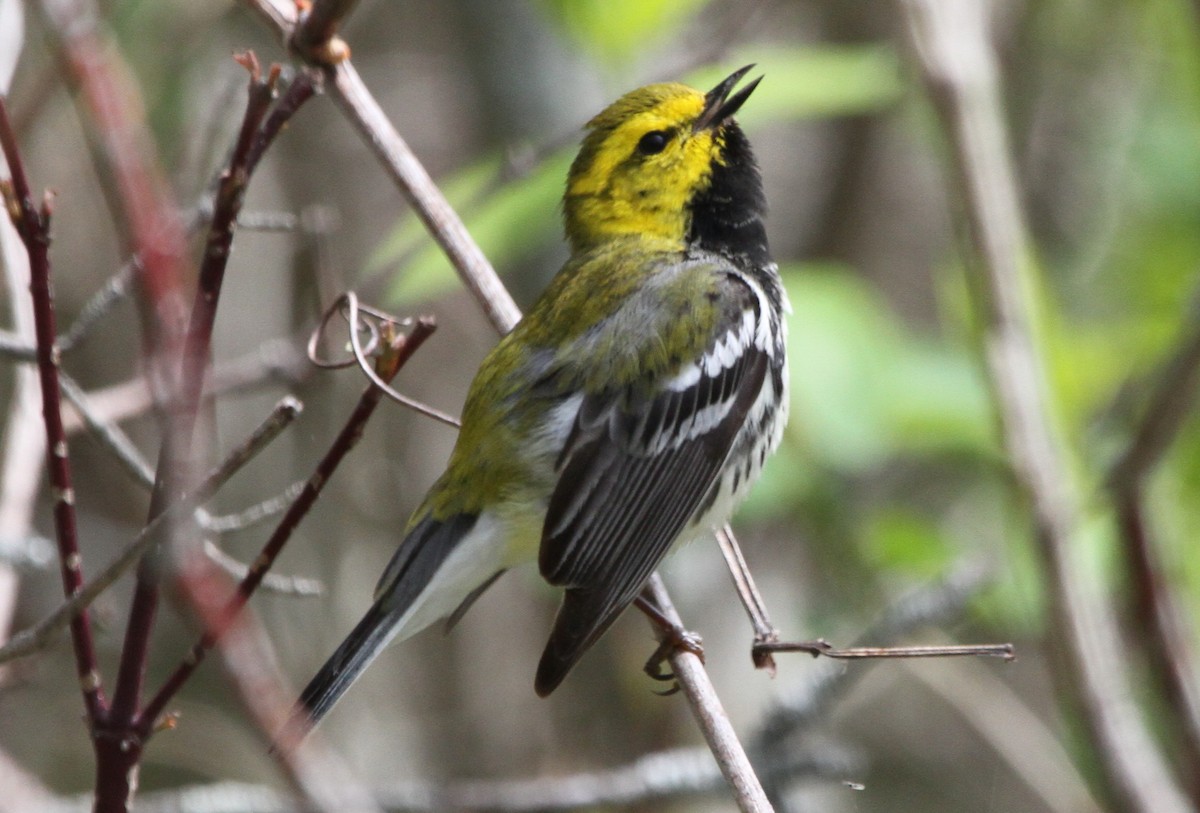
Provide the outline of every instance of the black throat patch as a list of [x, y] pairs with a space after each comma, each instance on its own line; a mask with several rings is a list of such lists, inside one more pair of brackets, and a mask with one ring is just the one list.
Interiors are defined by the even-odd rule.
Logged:
[[690, 222], [688, 241], [690, 245], [725, 256], [753, 267], [761, 267], [771, 262], [764, 225], [765, 201], [759, 172], [748, 141], [736, 122], [731, 121], [722, 126], [724, 163], [714, 163], [710, 185], [689, 202]]

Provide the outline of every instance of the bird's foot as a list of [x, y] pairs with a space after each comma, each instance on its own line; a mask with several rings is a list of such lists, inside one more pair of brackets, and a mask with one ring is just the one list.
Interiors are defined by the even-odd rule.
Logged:
[[[684, 628], [667, 618], [655, 604], [640, 596], [636, 604], [659, 628], [661, 635], [660, 643], [645, 664], [644, 671], [652, 679], [662, 682], [675, 682], [675, 675], [663, 666], [676, 652], [686, 651], [696, 656], [704, 663], [704, 650], [701, 636]], [[678, 683], [659, 694], [668, 696], [679, 691]]]

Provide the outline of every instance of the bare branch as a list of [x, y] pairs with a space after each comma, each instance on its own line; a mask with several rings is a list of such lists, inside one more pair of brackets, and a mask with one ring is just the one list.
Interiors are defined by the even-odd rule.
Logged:
[[[33, 536], [33, 518], [37, 497], [43, 480], [46, 440], [40, 415], [41, 399], [36, 368], [29, 365], [21, 365], [14, 370], [12, 389], [3, 434], [3, 458], [0, 462], [0, 545], [5, 561], [0, 567], [0, 640], [6, 640], [10, 632], [17, 601], [18, 577], [11, 567], [27, 548], [25, 542]], [[30, 279], [29, 254], [9, 218], [0, 217], [0, 248], [6, 297], [15, 334], [5, 333], [6, 344], [24, 351], [24, 360], [36, 360], [36, 342], [32, 303], [27, 295]], [[55, 561], [57, 554], [52, 543], [49, 547], [49, 563]]]
[[1124, 808], [1149, 813], [1182, 813], [1191, 809], [1172, 778], [1135, 705], [1112, 614], [1080, 576], [1085, 572], [1074, 560], [1082, 507], [1045, 399], [1043, 367], [1034, 346], [1021, 268], [1025, 239], [1000, 108], [997, 71], [986, 31], [987, 4], [978, 0], [948, 3], [931, 0], [900, 0], [923, 77], [940, 114], [956, 157], [957, 193], [965, 202], [970, 233], [978, 261], [970, 265], [972, 289], [983, 327], [985, 359], [999, 414], [1004, 443], [1019, 485], [1031, 504], [1037, 545], [1048, 579], [1054, 630], [1065, 638], [1066, 669], [1057, 676], [1066, 695], [1077, 695], [1102, 769]]
[[233, 514], [221, 515], [198, 514], [197, 520], [203, 530], [214, 533], [222, 534], [245, 529], [281, 513], [296, 499], [303, 490], [305, 483], [301, 481], [291, 484], [280, 494], [257, 503]]
[[147, 128], [139, 89], [106, 32], [101, 28], [99, 11], [90, 0], [42, 0], [42, 6], [73, 82], [80, 88], [80, 103], [99, 137], [97, 155], [117, 189], [118, 226], [125, 231], [128, 246], [139, 261], [135, 267], [152, 316], [145, 330], [145, 347], [152, 358], [170, 358], [177, 350], [182, 301], [180, 296], [181, 266], [186, 250], [184, 230], [155, 154], [154, 140]]
[[[266, 573], [260, 586], [263, 591], [284, 595], [300, 597], [318, 597], [324, 594], [324, 586], [319, 580], [298, 576], [289, 576], [273, 573]], [[210, 540], [205, 540], [203, 548], [205, 555], [215, 564], [227, 574], [239, 580], [246, 578], [249, 572], [249, 566], [231, 556]]]
[[[348, 453], [360, 440], [366, 423], [384, 395], [376, 386], [368, 386], [355, 409], [306, 483], [301, 493], [291, 505], [230, 599], [222, 606], [213, 606], [212, 600], [193, 590], [192, 599], [205, 624], [205, 632], [145, 707], [140, 726], [143, 736], [150, 735], [168, 703], [187, 681], [212, 648], [230, 628], [240, 612], [258, 587], [295, 530], [319, 497], [325, 485]], [[408, 336], [394, 336], [377, 361], [377, 373], [386, 380], [391, 380], [434, 329], [433, 319], [419, 319]], [[282, 750], [293, 751], [295, 743], [289, 743]], [[190, 587], [184, 579], [185, 590]]]
[[60, 352], [66, 353], [78, 344], [98, 320], [109, 312], [115, 304], [127, 296], [137, 268], [137, 259], [133, 258], [126, 262], [85, 304], [70, 327], [59, 339]]
[[79, 415], [86, 427], [105, 449], [111, 452], [121, 466], [134, 481], [146, 488], [152, 488], [154, 483], [154, 474], [153, 470], [129, 437], [115, 425], [97, 414], [83, 389], [66, 372], [60, 372], [63, 393]]
[[336, 35], [344, 20], [357, 4], [357, 0], [315, 0], [310, 8], [301, 18], [291, 39], [292, 46], [307, 59], [318, 64], [332, 65], [349, 58], [349, 47]]
[[510, 331], [520, 319], [520, 311], [487, 259], [470, 236], [458, 215], [451, 207], [364, 84], [348, 59], [330, 69], [335, 99], [383, 164], [456, 269], [465, 284], [485, 311], [493, 326], [502, 334]]
[[1010, 661], [1015, 658], [1012, 643], [974, 645], [966, 644], [893, 646], [886, 647], [874, 646], [862, 646], [842, 648], [835, 647], [823, 639], [804, 642], [773, 642], [760, 645], [761, 649], [769, 653], [782, 652], [799, 652], [812, 655], [844, 660], [937, 658], [967, 656], [998, 657]]
[[1149, 666], [1171, 708], [1180, 712], [1171, 716], [1169, 725], [1177, 732], [1179, 757], [1184, 775], [1194, 777], [1188, 785], [1194, 803], [1200, 804], [1200, 676], [1196, 673], [1193, 636], [1188, 619], [1168, 581], [1164, 564], [1144, 507], [1146, 481], [1165, 454], [1194, 408], [1200, 371], [1200, 301], [1193, 301], [1184, 321], [1184, 329], [1172, 352], [1156, 371], [1141, 417], [1127, 446], [1110, 471], [1108, 481], [1123, 538], [1136, 624], [1146, 632], [1135, 641], [1147, 652]]
[[1192, 413], [1200, 380], [1200, 302], [1194, 302], [1185, 322], [1185, 332], [1176, 344], [1172, 353], [1156, 372], [1144, 409], [1143, 416], [1125, 450], [1113, 466], [1108, 478], [1109, 487], [1116, 492], [1135, 487], [1158, 463], [1177, 435], [1185, 419]]
[[[762, 813], [773, 809], [707, 675], [699, 655], [678, 647], [669, 656], [672, 670], [690, 705], [708, 745], [733, 793], [739, 810], [745, 813]], [[682, 623], [659, 576], [654, 573], [647, 588], [658, 608], [668, 620], [682, 628]], [[655, 625], [656, 634], [662, 631]]]
[[[940, 581], [920, 588], [896, 600], [858, 637], [858, 641], [890, 642], [925, 626], [940, 624], [960, 616], [968, 601], [978, 593], [987, 578], [986, 570], [979, 563], [967, 563], [958, 567]], [[829, 708], [838, 694], [848, 689], [858, 677], [867, 674], [865, 669], [851, 669], [835, 661], [816, 661], [804, 685], [782, 692], [775, 700], [758, 732], [753, 736], [751, 750], [755, 754], [778, 747], [792, 733], [803, 730]]]
[[[5, 186], [4, 202], [29, 255], [30, 285], [37, 350], [37, 368], [41, 394], [47, 468], [54, 498], [54, 524], [64, 593], [69, 599], [83, 590], [82, 558], [79, 545], [72, 472], [66, 435], [62, 419], [61, 393], [58, 372], [59, 353], [55, 345], [56, 331], [49, 258], [51, 206], [48, 197], [36, 208], [4, 100], [0, 97], [0, 144], [11, 173], [11, 187]], [[101, 686], [90, 620], [85, 612], [71, 617], [70, 623], [76, 666], [89, 726], [95, 726], [105, 713], [106, 703]]]
[[[283, 339], [268, 340], [246, 355], [218, 364], [211, 376], [211, 382], [204, 392], [205, 398], [256, 390], [270, 383], [293, 383], [304, 380], [311, 372], [303, 353], [295, 342]], [[92, 420], [101, 425], [109, 426], [145, 414], [157, 405], [144, 377], [140, 376], [128, 381], [90, 391], [85, 395]], [[69, 434], [77, 431], [84, 425], [79, 415], [69, 411], [64, 420]]]
[[279, 404], [267, 419], [189, 494], [185, 495], [141, 530], [133, 542], [108, 566], [71, 595], [70, 599], [35, 626], [15, 635], [0, 651], [0, 664], [39, 651], [55, 639], [58, 634], [140, 559], [144, 552], [162, 539], [163, 532], [171, 522], [185, 516], [211, 497], [226, 481], [276, 437], [299, 413], [298, 403], [289, 397]]

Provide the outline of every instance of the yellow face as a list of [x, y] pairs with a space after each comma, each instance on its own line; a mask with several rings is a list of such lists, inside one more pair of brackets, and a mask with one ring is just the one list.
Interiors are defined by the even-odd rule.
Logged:
[[693, 130], [705, 107], [705, 94], [681, 84], [659, 84], [628, 93], [588, 123], [589, 133], [571, 169], [564, 201], [565, 230], [574, 250], [581, 250], [609, 238], [624, 235], [641, 235], [678, 243], [682, 249], [688, 228], [687, 204], [697, 192], [708, 186], [714, 162], [721, 160], [720, 127]]

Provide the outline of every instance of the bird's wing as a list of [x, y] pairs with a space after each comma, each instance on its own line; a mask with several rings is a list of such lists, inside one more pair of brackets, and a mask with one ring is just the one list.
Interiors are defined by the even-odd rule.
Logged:
[[713, 489], [737, 434], [765, 382], [770, 358], [756, 340], [756, 325], [763, 316], [753, 292], [737, 277], [721, 275], [722, 303], [701, 358], [662, 380], [636, 382], [617, 391], [609, 390], [586, 394], [559, 462], [557, 484], [548, 505], [539, 557], [540, 572], [550, 583], [568, 588], [540, 665], [535, 686], [542, 696], [553, 690], [579, 658], [633, 600], [689, 522], [715, 494]]

